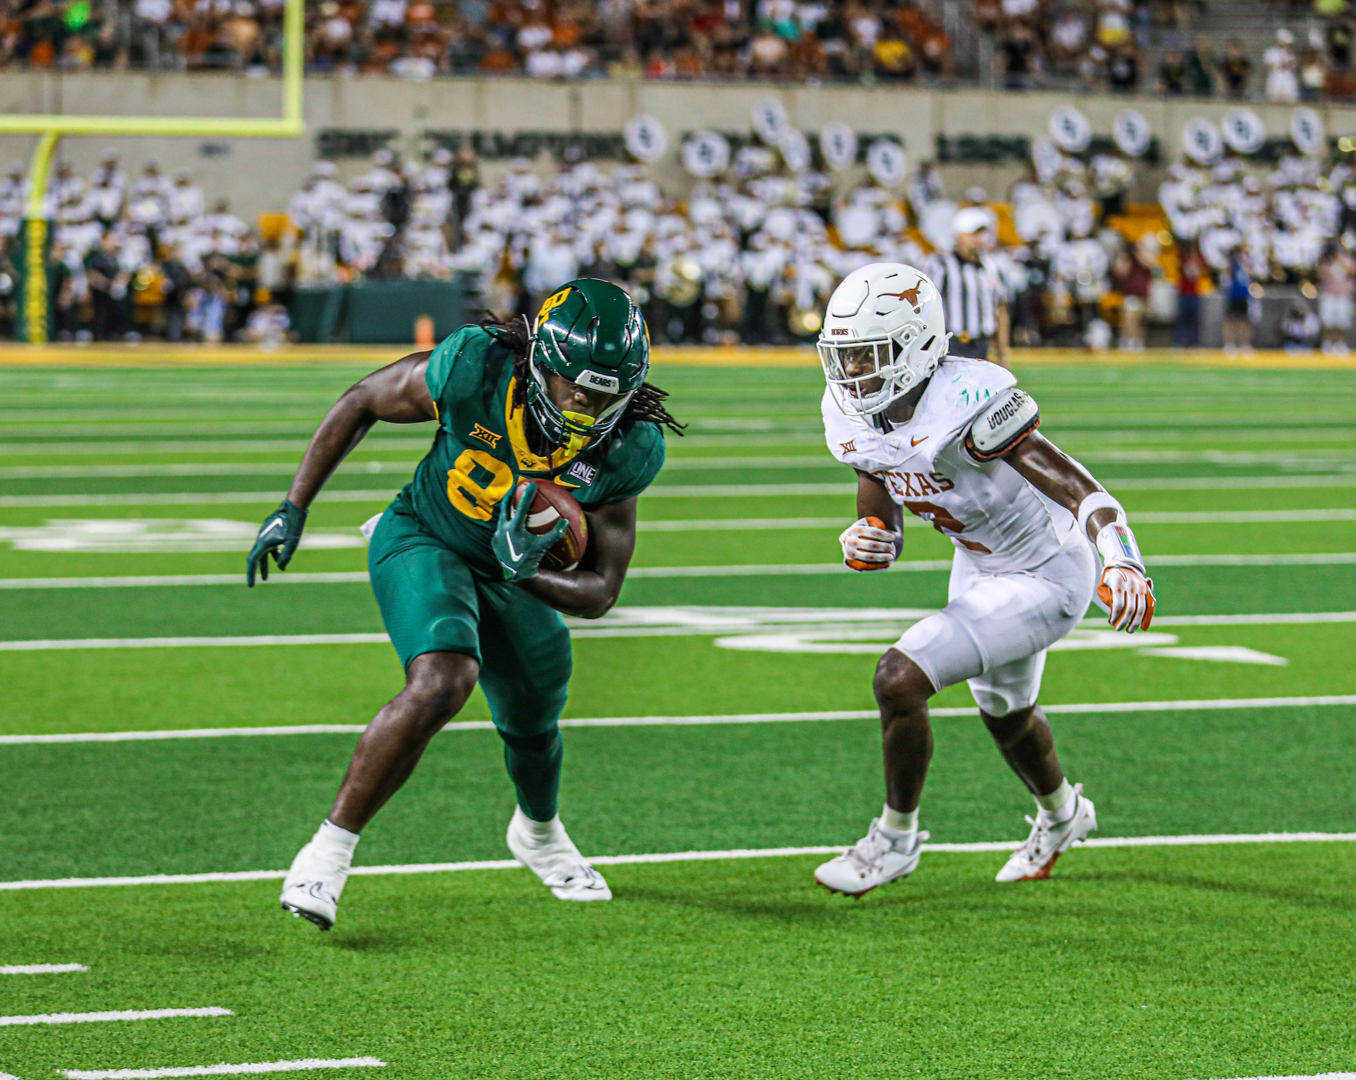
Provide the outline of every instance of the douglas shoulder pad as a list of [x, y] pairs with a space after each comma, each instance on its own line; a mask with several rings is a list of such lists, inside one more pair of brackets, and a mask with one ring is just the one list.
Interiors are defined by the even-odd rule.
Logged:
[[965, 447], [972, 457], [979, 461], [990, 461], [1007, 454], [1040, 425], [1039, 407], [1032, 397], [1020, 389], [1012, 387], [997, 396], [974, 421], [964, 440]]

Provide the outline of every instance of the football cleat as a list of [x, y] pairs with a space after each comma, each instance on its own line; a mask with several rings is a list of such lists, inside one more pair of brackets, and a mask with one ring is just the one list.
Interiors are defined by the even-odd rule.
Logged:
[[544, 840], [534, 836], [527, 817], [520, 808], [516, 808], [507, 831], [507, 844], [512, 855], [523, 865], [533, 871], [558, 899], [576, 901], [604, 901], [612, 899], [612, 894], [605, 880], [585, 859], [569, 837], [558, 817], [551, 820], [551, 834]]
[[907, 850], [896, 846], [896, 841], [885, 835], [879, 819], [874, 819], [866, 836], [855, 845], [817, 868], [814, 876], [815, 882], [833, 893], [840, 893], [857, 898], [880, 886], [905, 877], [912, 873], [920, 861], [922, 844], [930, 835], [926, 832], [917, 832], [912, 847]]
[[1056, 824], [1046, 818], [1042, 812], [1034, 819], [1028, 815], [1026, 819], [1033, 827], [1027, 840], [1012, 855], [996, 877], [999, 882], [1049, 879], [1055, 863], [1061, 855], [1076, 843], [1086, 839], [1088, 833], [1097, 829], [1095, 805], [1082, 794], [1082, 785], [1077, 783], [1074, 787], [1075, 806], [1073, 815], [1065, 822]]
[[315, 842], [304, 845], [294, 860], [284, 881], [280, 899], [282, 908], [297, 917], [306, 919], [323, 931], [331, 929], [337, 919], [337, 905], [349, 874], [349, 859], [341, 854], [328, 855], [317, 850]]

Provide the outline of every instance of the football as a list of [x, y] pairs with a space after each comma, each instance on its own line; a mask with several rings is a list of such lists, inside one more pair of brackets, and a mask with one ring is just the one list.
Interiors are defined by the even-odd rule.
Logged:
[[[537, 488], [536, 495], [528, 515], [528, 530], [535, 535], [547, 534], [562, 517], [570, 524], [567, 530], [547, 552], [541, 563], [543, 568], [568, 571], [577, 568], [588, 547], [587, 521], [582, 508], [567, 488], [549, 480], [539, 479], [534, 481]], [[512, 495], [512, 510], [516, 512], [524, 489], [530, 481], [522, 481]]]

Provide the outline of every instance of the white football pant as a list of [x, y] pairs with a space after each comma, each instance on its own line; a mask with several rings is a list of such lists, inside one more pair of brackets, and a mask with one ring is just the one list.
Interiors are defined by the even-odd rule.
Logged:
[[954, 557], [946, 607], [909, 628], [894, 646], [920, 667], [937, 692], [966, 679], [976, 704], [987, 714], [999, 717], [1037, 702], [1048, 647], [1071, 632], [1087, 612], [1096, 584], [1096, 560], [1090, 545], [1074, 537], [1054, 556], [1034, 570], [993, 574], [982, 572], [959, 550]]

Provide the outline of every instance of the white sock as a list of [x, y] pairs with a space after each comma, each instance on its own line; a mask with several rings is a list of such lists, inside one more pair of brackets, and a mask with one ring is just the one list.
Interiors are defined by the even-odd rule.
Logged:
[[345, 868], [350, 865], [354, 851], [360, 838], [359, 834], [351, 832], [335, 825], [326, 819], [315, 833], [312, 842], [319, 850], [336, 857]]
[[531, 818], [519, 808], [519, 813], [529, 835], [536, 841], [543, 842], [551, 839], [560, 825], [558, 814], [548, 821], [542, 822]]
[[891, 833], [896, 833], [903, 837], [907, 837], [911, 842], [918, 829], [918, 810], [907, 812], [896, 811], [886, 803], [882, 812], [881, 823], [884, 829]]
[[1054, 824], [1061, 824], [1069, 820], [1073, 815], [1075, 807], [1074, 792], [1066, 777], [1052, 794], [1035, 797], [1042, 814]]

